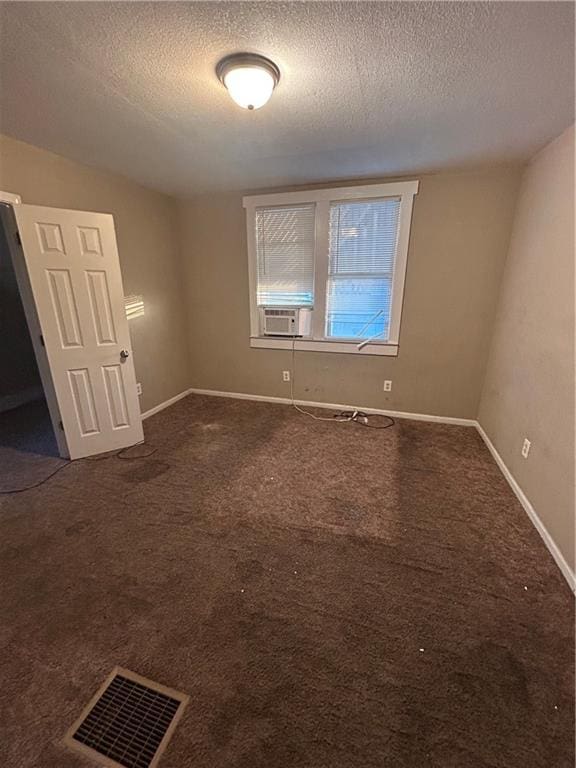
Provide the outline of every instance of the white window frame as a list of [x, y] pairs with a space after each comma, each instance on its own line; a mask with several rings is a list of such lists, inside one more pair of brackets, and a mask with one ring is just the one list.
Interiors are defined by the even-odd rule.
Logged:
[[[291, 192], [249, 196], [243, 198], [243, 205], [246, 210], [250, 302], [250, 345], [256, 348], [293, 349], [301, 351], [314, 351], [393, 356], [398, 355], [399, 337], [414, 194], [418, 193], [419, 181], [410, 181], [348, 187], [318, 189], [298, 192]], [[330, 203], [348, 200], [367, 200], [388, 197], [401, 198], [398, 228], [398, 239], [392, 291], [389, 338], [385, 341], [373, 340], [357, 348], [361, 340], [333, 340], [325, 337], [326, 292], [328, 275]], [[263, 336], [260, 332], [260, 315], [257, 303], [257, 259], [255, 219], [257, 207], [315, 202], [316, 208], [315, 235], [314, 303], [311, 336], [294, 339]]]

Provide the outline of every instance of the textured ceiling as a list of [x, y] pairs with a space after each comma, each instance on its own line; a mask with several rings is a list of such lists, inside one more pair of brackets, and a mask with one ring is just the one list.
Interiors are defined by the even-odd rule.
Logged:
[[[96, 167], [111, 170], [168, 193], [186, 195], [213, 189], [250, 189], [323, 180], [478, 166], [490, 163], [519, 161], [527, 158], [574, 120], [574, 8], [573, 3], [539, 2], [420, 2], [134, 3], [1, 3], [0, 131]], [[261, 52], [278, 63], [283, 79], [268, 105], [254, 113], [235, 106], [213, 73], [220, 57], [239, 50]]]

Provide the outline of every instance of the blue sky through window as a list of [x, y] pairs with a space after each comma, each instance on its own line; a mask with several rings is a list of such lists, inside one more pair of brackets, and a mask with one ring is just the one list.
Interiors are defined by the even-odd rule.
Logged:
[[[327, 324], [326, 335], [330, 337], [364, 339], [376, 336], [384, 341], [388, 335], [390, 296], [390, 281], [384, 278], [346, 278], [331, 280], [329, 284], [329, 310], [327, 314]], [[382, 313], [375, 318], [381, 309]]]
[[352, 339], [376, 338], [384, 341], [388, 338], [390, 317], [391, 285], [395, 258], [400, 200], [395, 198], [368, 201], [334, 202], [330, 208], [329, 267], [327, 299], [326, 335], [333, 338]]

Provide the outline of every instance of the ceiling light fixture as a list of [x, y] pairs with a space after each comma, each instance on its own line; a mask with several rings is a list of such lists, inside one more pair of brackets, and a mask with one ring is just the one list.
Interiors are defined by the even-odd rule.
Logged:
[[224, 58], [217, 64], [216, 73], [219, 79], [227, 89], [231, 97], [239, 106], [251, 110], [258, 109], [268, 102], [280, 78], [280, 71], [276, 64], [270, 60], [257, 54], [239, 53]]

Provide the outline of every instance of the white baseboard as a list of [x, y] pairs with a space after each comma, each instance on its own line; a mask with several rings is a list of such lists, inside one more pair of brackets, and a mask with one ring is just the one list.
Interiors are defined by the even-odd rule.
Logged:
[[510, 486], [530, 519], [543, 540], [546, 546], [565, 578], [573, 592], [576, 592], [576, 576], [570, 567], [550, 534], [536, 512], [534, 508], [518, 483], [508, 468], [505, 463], [481, 425], [477, 422], [477, 429], [482, 438]]
[[195, 390], [189, 389], [182, 392], [141, 414], [141, 418], [144, 420], [157, 413], [174, 404], [185, 397], [192, 393]]
[[[394, 418], [398, 418], [476, 427], [477, 423], [474, 419], [468, 419], [453, 417], [432, 415], [408, 412], [402, 412], [348, 404], [327, 403], [307, 400], [295, 399], [295, 403], [300, 406], [313, 407], [335, 410], [360, 410], [364, 412], [379, 415], [387, 415]], [[193, 388], [188, 391], [195, 394], [228, 398], [268, 402], [283, 404], [292, 404], [291, 398], [286, 397], [277, 397], [244, 393], [226, 392], [203, 389]]]

